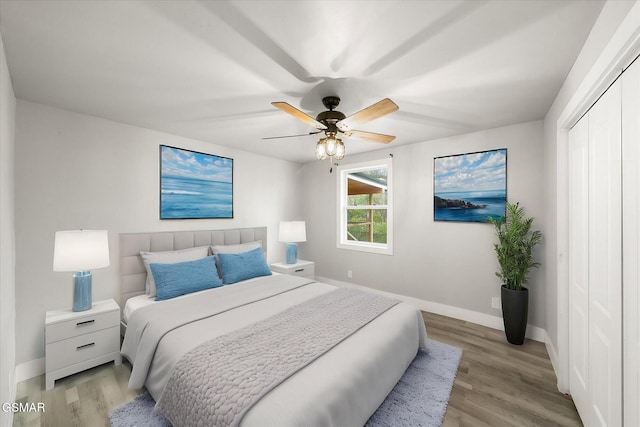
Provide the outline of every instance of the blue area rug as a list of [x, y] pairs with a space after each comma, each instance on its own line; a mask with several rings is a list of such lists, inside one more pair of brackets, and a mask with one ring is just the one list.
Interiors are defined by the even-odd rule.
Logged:
[[[441, 426], [442, 424], [462, 353], [461, 349], [433, 340], [429, 340], [428, 349], [419, 352], [395, 387], [376, 411], [366, 423], [366, 427], [424, 427]], [[112, 411], [109, 415], [112, 427], [171, 427], [170, 422], [158, 412], [153, 410], [155, 402], [148, 392]]]

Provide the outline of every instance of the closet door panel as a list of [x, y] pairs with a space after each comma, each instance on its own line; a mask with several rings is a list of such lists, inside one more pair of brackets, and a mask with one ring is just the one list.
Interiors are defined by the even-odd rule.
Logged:
[[621, 98], [620, 81], [610, 87], [589, 113], [589, 231], [589, 330], [591, 397], [595, 425], [615, 427], [622, 424], [622, 356], [621, 241]]
[[588, 115], [582, 118], [569, 132], [569, 208], [570, 212], [569, 233], [569, 289], [570, 355], [570, 388], [573, 400], [585, 424], [590, 413], [589, 376], [589, 331], [588, 306], [589, 302], [588, 271], [588, 177], [589, 156], [588, 145], [589, 136]]
[[636, 60], [634, 64], [626, 70], [622, 78], [622, 103], [623, 197], [623, 311], [624, 357], [624, 426], [640, 426], [640, 293], [638, 289], [640, 278], [639, 266], [640, 262], [640, 141], [640, 60]]

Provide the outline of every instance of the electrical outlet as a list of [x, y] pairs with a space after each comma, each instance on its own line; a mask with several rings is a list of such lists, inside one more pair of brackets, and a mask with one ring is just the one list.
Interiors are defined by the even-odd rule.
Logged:
[[501, 309], [501, 304], [500, 297], [492, 297], [491, 300], [491, 307], [497, 309]]
[[347, 273], [347, 278], [351, 278], [353, 277], [352, 270], [348, 270]]

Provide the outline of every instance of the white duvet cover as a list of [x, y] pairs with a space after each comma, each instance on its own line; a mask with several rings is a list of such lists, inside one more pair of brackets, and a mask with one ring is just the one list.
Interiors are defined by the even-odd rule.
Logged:
[[[390, 392], [415, 356], [419, 348], [426, 348], [426, 332], [421, 313], [413, 307], [402, 303], [393, 307], [312, 363], [299, 371], [269, 393], [252, 407], [242, 420], [241, 426], [362, 426]], [[159, 399], [173, 367], [181, 356], [198, 345], [215, 337], [262, 320], [291, 306], [332, 290], [334, 286], [316, 282], [307, 283], [301, 278], [282, 275], [265, 277], [254, 281], [216, 288], [139, 308], [130, 317], [122, 352], [133, 364], [130, 387], [139, 388], [144, 384], [155, 399]], [[202, 311], [206, 309], [224, 309], [221, 313], [177, 327], [164, 334], [153, 349], [155, 339], [148, 340], [144, 333], [153, 329], [148, 326], [154, 322], [169, 323], [173, 311], [188, 314]], [[290, 287], [296, 280], [301, 281]]]
[[[127, 300], [123, 312], [123, 319], [125, 324], [128, 324], [129, 319], [132, 313], [138, 309], [145, 306], [153, 304], [157, 302], [155, 297], [151, 297], [145, 294], [132, 297]], [[264, 277], [260, 277], [256, 278], [250, 279], [240, 282], [241, 283], [247, 283], [258, 280], [262, 279]], [[176, 299], [188, 297], [191, 295], [183, 295], [185, 296], [176, 297]], [[273, 275], [279, 275], [282, 273], [272, 272]]]

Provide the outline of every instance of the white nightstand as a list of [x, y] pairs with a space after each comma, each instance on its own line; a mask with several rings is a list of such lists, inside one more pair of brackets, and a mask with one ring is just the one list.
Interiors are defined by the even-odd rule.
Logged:
[[46, 312], [46, 390], [52, 389], [56, 380], [67, 376], [113, 360], [117, 366], [121, 363], [120, 344], [120, 309], [114, 299], [94, 302], [91, 309], [80, 312], [74, 312], [70, 310], [55, 310]]
[[288, 264], [283, 262], [275, 263], [270, 264], [271, 270], [280, 273], [299, 276], [313, 278], [315, 273], [315, 263], [312, 261], [307, 261], [299, 259], [295, 264]]

